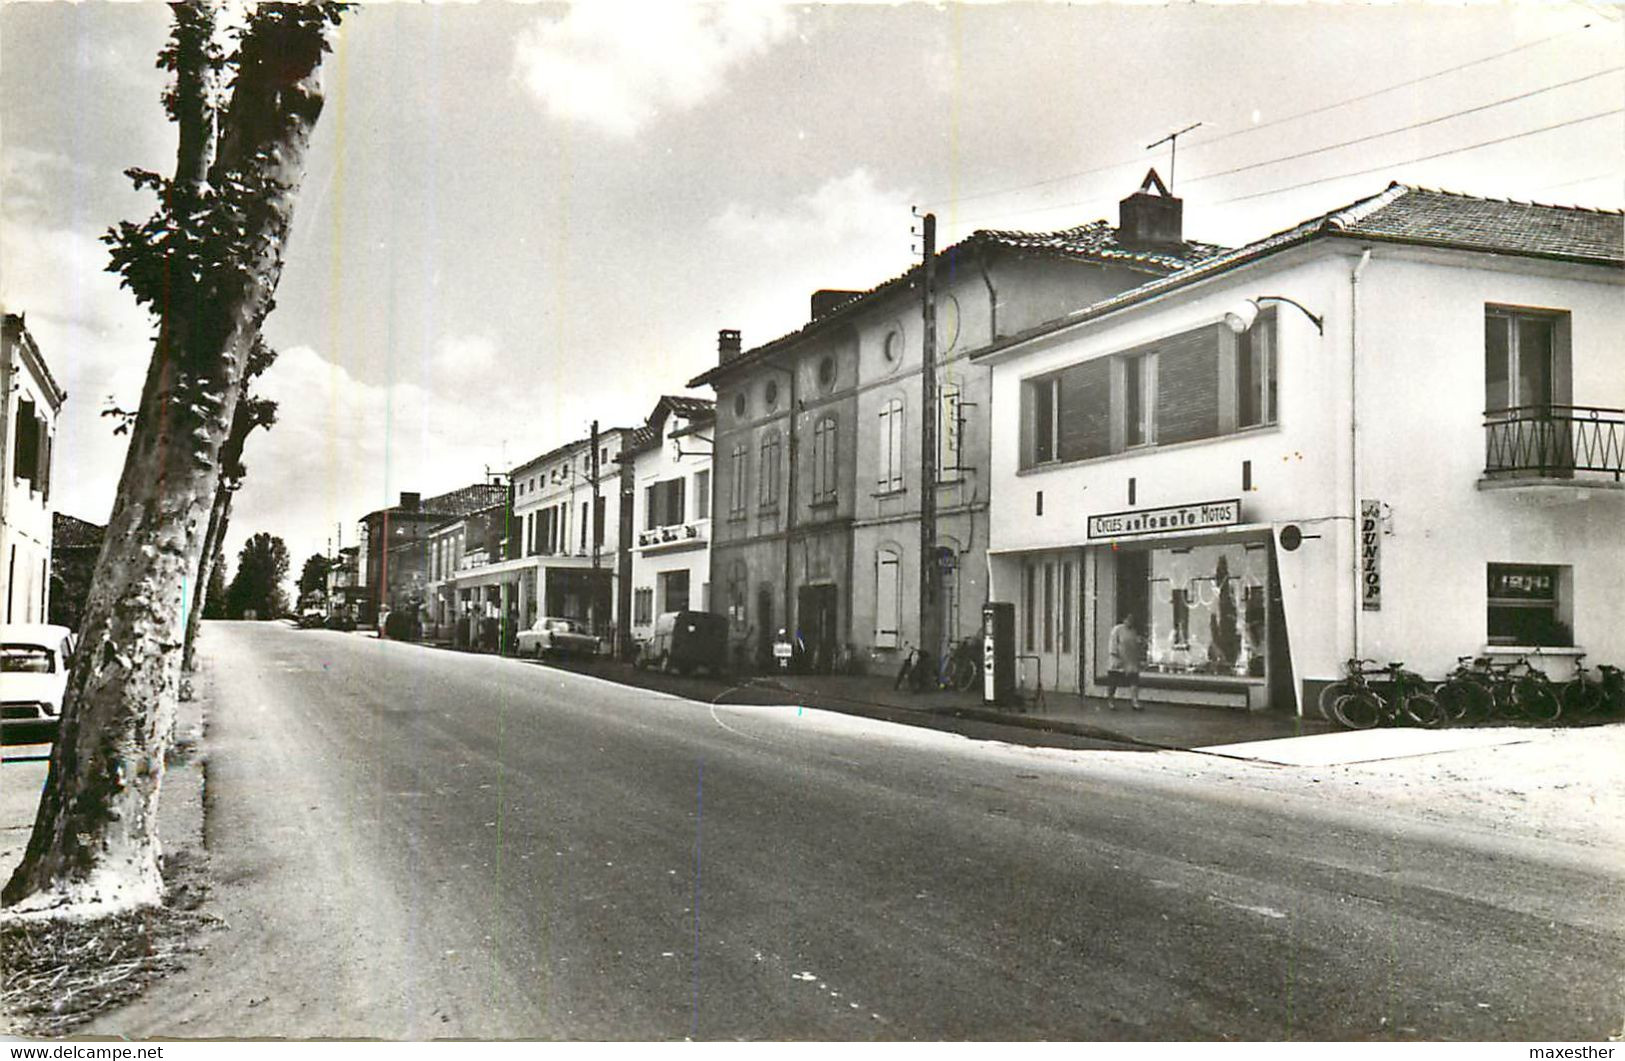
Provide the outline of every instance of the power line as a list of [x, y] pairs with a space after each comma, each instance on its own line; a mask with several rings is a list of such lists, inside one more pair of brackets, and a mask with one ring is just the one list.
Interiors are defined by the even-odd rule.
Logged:
[[1622, 71], [1625, 67], [1614, 67], [1587, 75], [1407, 125], [1296, 153], [1189, 178], [1187, 184], [1235, 174], [1265, 167], [1283, 162], [1296, 160], [1401, 133], [1411, 131], [1522, 100]]
[[1259, 131], [1341, 107], [1368, 100], [1399, 89], [1413, 86], [1443, 76], [1509, 56], [1591, 28], [1593, 23], [1588, 22], [1578, 27], [1500, 52], [1333, 103], [1320, 106], [1193, 142], [1188, 149], [1205, 146], [1245, 134]]
[[1468, 145], [1402, 160], [1398, 160], [1373, 167], [1305, 181], [1294, 184], [1217, 201], [1211, 204], [1215, 206], [1254, 199], [1347, 178], [1374, 174], [1398, 166], [1427, 161], [1512, 141], [1570, 126], [1625, 113], [1625, 106], [1560, 122], [1534, 129], [1478, 142]]
[[[1409, 87], [1528, 50], [1591, 28], [1594, 23], [1589, 23], [1499, 52], [1352, 97], [1193, 142], [1187, 150], [1203, 147], [1248, 133], [1252, 133], [1370, 99], [1403, 88]], [[1134, 157], [1028, 183], [957, 196], [928, 200], [933, 205], [955, 204], [1000, 195], [1029, 190], [1146, 162], [1145, 154]]]

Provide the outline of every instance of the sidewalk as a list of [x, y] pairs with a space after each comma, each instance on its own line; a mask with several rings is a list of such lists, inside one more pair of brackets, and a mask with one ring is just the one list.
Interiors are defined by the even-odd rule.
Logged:
[[1027, 701], [1011, 707], [984, 705], [979, 689], [966, 692], [943, 691], [919, 694], [893, 688], [893, 674], [831, 675], [682, 676], [637, 670], [627, 663], [601, 658], [590, 661], [550, 661], [548, 665], [573, 670], [624, 684], [653, 689], [704, 702], [776, 704], [788, 701], [803, 706], [941, 729], [955, 729], [954, 720], [978, 724], [978, 736], [986, 736], [988, 727], [1004, 731], [1011, 741], [1076, 746], [1066, 736], [1150, 749], [1187, 750], [1224, 745], [1241, 745], [1337, 731], [1337, 726], [1316, 717], [1300, 719], [1282, 712], [1254, 712], [1144, 700], [1144, 710], [1135, 712], [1124, 699], [1111, 711], [1103, 699], [1047, 691], [1042, 702]]

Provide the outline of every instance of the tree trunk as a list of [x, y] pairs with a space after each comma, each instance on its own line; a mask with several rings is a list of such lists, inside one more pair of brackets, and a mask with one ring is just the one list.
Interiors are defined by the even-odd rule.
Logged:
[[[182, 618], [186, 585], [198, 575], [207, 522], [218, 487], [221, 454], [243, 388], [249, 350], [271, 305], [312, 130], [323, 105], [318, 76], [330, 12], [290, 5], [261, 5], [241, 39], [231, 103], [220, 124], [219, 145], [210, 175], [213, 188], [244, 188], [227, 236], [229, 251], [212, 275], [175, 277], [175, 284], [196, 283], [208, 297], [178, 300], [179, 315], [165, 307], [102, 553], [98, 561], [44, 792], [24, 858], [0, 895], [13, 912], [109, 912], [161, 902], [160, 847], [154, 821], [174, 713], [184, 637]], [[195, 158], [198, 145], [188, 141], [187, 107], [206, 103], [179, 97], [180, 166]]]
[[201, 553], [198, 572], [192, 587], [191, 611], [187, 614], [182, 670], [190, 673], [196, 669], [196, 640], [207, 599], [207, 588], [214, 568], [221, 558], [221, 551], [229, 519], [229, 511], [234, 490], [222, 483], [217, 488]]

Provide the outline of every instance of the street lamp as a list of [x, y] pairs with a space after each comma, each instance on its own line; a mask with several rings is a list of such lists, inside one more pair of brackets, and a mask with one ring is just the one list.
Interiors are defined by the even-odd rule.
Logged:
[[1324, 335], [1324, 318], [1314, 314], [1301, 304], [1290, 298], [1283, 296], [1264, 295], [1239, 301], [1224, 314], [1224, 322], [1231, 331], [1238, 335], [1245, 333], [1251, 328], [1260, 312], [1262, 302], [1280, 302], [1293, 305], [1306, 315], [1315, 326], [1320, 334]]

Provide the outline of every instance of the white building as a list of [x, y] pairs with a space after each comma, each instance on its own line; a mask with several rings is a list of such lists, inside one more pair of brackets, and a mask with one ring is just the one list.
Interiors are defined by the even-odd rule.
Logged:
[[432, 637], [451, 638], [459, 618], [503, 620], [509, 632], [530, 627], [541, 616], [569, 617], [586, 623], [603, 638], [610, 639], [615, 632], [614, 583], [619, 554], [613, 529], [619, 526], [621, 500], [616, 462], [630, 429], [614, 428], [599, 432], [596, 451], [590, 438], [573, 441], [514, 468], [509, 476], [509, 504], [437, 526], [429, 535], [427, 623]]
[[989, 554], [995, 598], [1017, 603], [1017, 652], [1037, 657], [1045, 687], [1101, 694], [1108, 631], [1120, 615], [1133, 613], [1150, 633], [1145, 681], [1151, 698], [1296, 710], [1351, 657], [1398, 662], [1438, 679], [1464, 654], [1540, 654], [1536, 663], [1561, 678], [1581, 652], [1596, 662], [1625, 662], [1625, 298], [1625, 230], [1620, 213], [1497, 201], [1395, 185], [1376, 195], [989, 347], [976, 357], [994, 368], [993, 499]]
[[620, 461], [630, 465], [631, 504], [622, 513], [629, 518], [629, 587], [630, 634], [636, 641], [650, 638], [655, 615], [670, 611], [711, 609], [710, 554], [712, 505], [711, 482], [714, 402], [704, 399], [669, 394], [658, 401], [645, 426], [632, 433]]
[[48, 618], [52, 530], [51, 483], [56, 419], [67, 395], [52, 376], [21, 315], [6, 313], [0, 326], [0, 562], [4, 576], [0, 620], [9, 623], [44, 623]]

